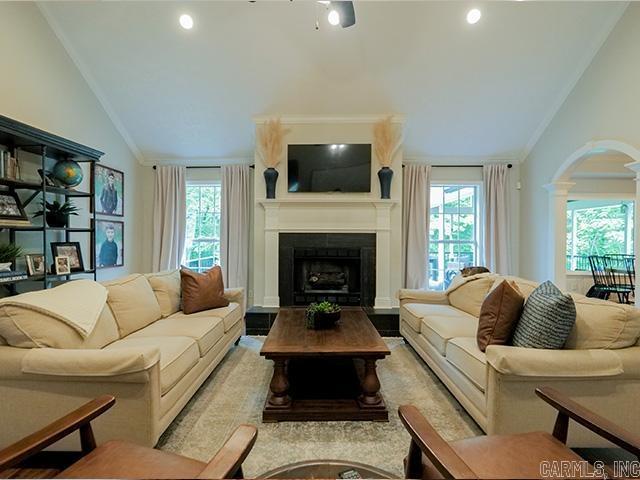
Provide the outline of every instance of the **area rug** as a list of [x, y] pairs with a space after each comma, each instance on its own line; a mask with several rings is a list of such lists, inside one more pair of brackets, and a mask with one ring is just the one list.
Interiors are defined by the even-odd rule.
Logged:
[[378, 362], [378, 372], [384, 397], [390, 412], [390, 422], [299, 422], [261, 423], [261, 414], [272, 372], [272, 362], [258, 356], [265, 337], [250, 337], [244, 336], [237, 347], [233, 348], [160, 439], [159, 448], [205, 461], [210, 459], [239, 424], [246, 423], [255, 425], [259, 428], [258, 441], [243, 466], [245, 475], [250, 478], [282, 465], [304, 460], [319, 459], [349, 460], [369, 464], [387, 471], [399, 478], [403, 478], [402, 461], [407, 452], [410, 440], [397, 415], [397, 407], [402, 404], [414, 404], [446, 440], [453, 440], [478, 435], [481, 430], [418, 356], [401, 338], [384, 338], [392, 353], [384, 360]]

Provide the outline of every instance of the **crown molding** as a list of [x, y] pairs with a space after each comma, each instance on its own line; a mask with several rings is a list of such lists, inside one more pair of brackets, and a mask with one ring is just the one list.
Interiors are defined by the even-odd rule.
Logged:
[[595, 38], [589, 49], [572, 76], [553, 103], [551, 107], [531, 136], [521, 154], [520, 163], [524, 162], [558, 113], [588, 68], [592, 63], [598, 53], [625, 12], [630, 2], [624, 2], [615, 10], [611, 17], [599, 33]]
[[100, 104], [114, 126], [138, 162], [144, 166], [144, 156], [109, 102], [106, 96], [91, 73], [89, 69], [83, 61], [55, 18], [46, 2], [38, 1], [36, 4], [44, 18], [71, 60]]
[[405, 115], [389, 113], [383, 114], [344, 115], [283, 115], [274, 113], [266, 115], [255, 115], [252, 119], [255, 124], [261, 124], [268, 120], [275, 118], [279, 118], [282, 124], [292, 125], [293, 124], [363, 124], [374, 123], [391, 116], [392, 123], [401, 124], [405, 124]]

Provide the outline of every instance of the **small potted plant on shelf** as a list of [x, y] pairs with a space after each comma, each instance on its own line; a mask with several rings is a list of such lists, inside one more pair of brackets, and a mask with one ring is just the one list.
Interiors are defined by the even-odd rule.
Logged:
[[36, 213], [34, 217], [45, 215], [46, 222], [49, 227], [56, 228], [67, 227], [69, 222], [69, 215], [77, 215], [78, 208], [70, 201], [66, 201], [62, 204], [56, 200], [53, 202], [43, 202], [41, 211]]
[[17, 257], [21, 256], [23, 251], [21, 247], [16, 245], [12, 243], [0, 243], [0, 272], [6, 272], [10, 271], [11, 266]]
[[326, 301], [318, 303], [311, 303], [306, 311], [306, 322], [307, 328], [314, 329], [328, 329], [333, 327], [340, 318], [341, 312], [341, 307], [337, 304]]

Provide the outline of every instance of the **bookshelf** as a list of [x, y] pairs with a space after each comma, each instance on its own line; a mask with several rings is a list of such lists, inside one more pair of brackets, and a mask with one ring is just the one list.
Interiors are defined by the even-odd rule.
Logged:
[[[24, 235], [39, 236], [37, 242], [41, 247], [41, 251], [45, 256], [45, 274], [13, 281], [3, 282], [0, 278], [0, 284], [8, 289], [10, 294], [17, 294], [17, 284], [24, 282], [39, 282], [43, 289], [50, 288], [53, 282], [61, 282], [70, 280], [78, 276], [91, 276], [96, 280], [95, 245], [95, 165], [105, 153], [92, 148], [0, 115], [0, 145], [14, 152], [19, 161], [21, 153], [28, 153], [32, 159], [39, 158], [41, 171], [46, 171], [49, 163], [64, 159], [74, 160], [83, 166], [84, 175], [89, 174], [88, 191], [79, 190], [48, 185], [44, 181], [38, 182], [0, 178], [0, 189], [16, 193], [25, 207], [36, 201], [57, 199], [62, 202], [73, 198], [88, 202], [88, 225], [80, 227], [49, 227], [43, 215], [40, 223], [27, 226], [8, 226], [0, 225], [0, 231], [8, 232], [9, 242], [19, 244]], [[55, 274], [49, 270], [53, 260], [50, 249], [50, 242], [60, 240], [60, 233], [67, 243], [78, 235], [88, 235], [89, 251], [88, 268], [82, 271], [61, 275]], [[34, 244], [33, 237], [30, 237], [30, 245]], [[86, 251], [82, 256], [87, 259]]]

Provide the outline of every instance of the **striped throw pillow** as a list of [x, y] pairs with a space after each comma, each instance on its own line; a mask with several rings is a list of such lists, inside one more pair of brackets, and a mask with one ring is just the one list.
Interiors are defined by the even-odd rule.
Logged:
[[575, 323], [576, 317], [576, 308], [572, 297], [568, 294], [563, 294], [551, 281], [546, 281], [536, 288], [527, 299], [520, 319], [515, 329], [512, 342], [514, 346], [530, 348], [551, 349], [559, 349], [563, 347]]

